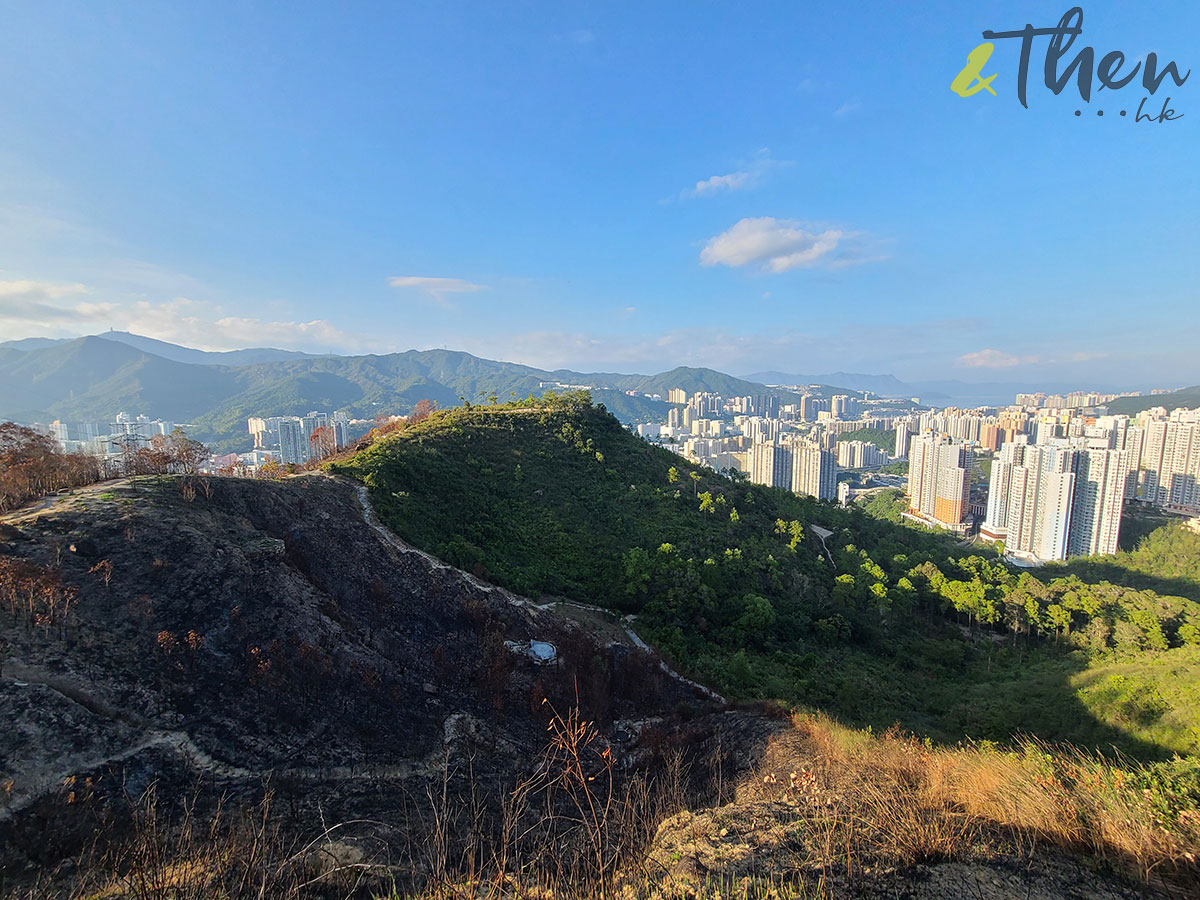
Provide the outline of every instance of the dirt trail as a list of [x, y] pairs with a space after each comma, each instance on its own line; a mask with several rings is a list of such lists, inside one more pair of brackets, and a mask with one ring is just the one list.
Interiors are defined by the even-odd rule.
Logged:
[[[98, 717], [143, 729], [141, 739], [113, 753], [86, 757], [67, 768], [40, 773], [28, 782], [14, 786], [11, 803], [0, 809], [0, 822], [10, 819], [45, 795], [60, 789], [69, 778], [131, 759], [144, 751], [156, 749], [171, 752], [185, 760], [194, 771], [216, 778], [232, 780], [276, 778], [281, 777], [305, 781], [340, 780], [405, 779], [434, 773], [443, 765], [444, 749], [437, 746], [423, 759], [388, 765], [245, 768], [217, 759], [201, 748], [186, 731], [156, 729], [143, 719], [113, 707], [70, 678], [22, 663], [10, 661], [6, 665], [3, 679], [20, 688], [36, 685], [48, 688]], [[452, 740], [461, 714], [450, 714], [444, 726], [444, 744]]]
[[[610, 616], [612, 612], [601, 607], [568, 600], [554, 601], [540, 604], [495, 585], [490, 584], [464, 571], [451, 566], [399, 538], [379, 520], [370, 502], [369, 491], [365, 485], [352, 483], [355, 487], [361, 512], [366, 523], [379, 534], [390, 548], [400, 553], [420, 556], [431, 568], [452, 571], [476, 589], [496, 594], [517, 607], [545, 611], [560, 605]], [[665, 674], [716, 702], [724, 704], [726, 699], [709, 688], [685, 677], [673, 669], [659, 657], [658, 666]], [[630, 616], [618, 620], [621, 628], [633, 645], [656, 656], [653, 650], [632, 628]]]
[[810, 525], [810, 530], [817, 535], [821, 543], [823, 549], [827, 557], [836, 570], [836, 564], [828, 547], [825, 539], [832, 536], [834, 532], [821, 526], [815, 525]]

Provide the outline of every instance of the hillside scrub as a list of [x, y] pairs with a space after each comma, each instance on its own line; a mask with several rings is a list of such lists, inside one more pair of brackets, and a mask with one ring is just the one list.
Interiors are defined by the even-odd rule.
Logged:
[[[1190, 705], [1176, 709], [1171, 699], [1143, 704], [1136, 716], [1103, 709], [1111, 695], [1074, 687], [1069, 679], [1097, 663], [1172, 653], [1200, 644], [1200, 605], [1190, 598], [1081, 578], [1068, 570], [1017, 574], [994, 554], [943, 534], [904, 527], [866, 513], [717, 474], [635, 437], [582, 392], [440, 411], [330, 468], [367, 484], [379, 516], [398, 534], [434, 555], [523, 594], [576, 599], [637, 616], [639, 631], [680, 666], [734, 697], [787, 699], [882, 728], [896, 722], [947, 741], [963, 737], [1007, 740], [1037, 724], [1040, 735], [1151, 757], [1200, 749]], [[1195, 653], [1176, 653], [1178, 677], [1194, 679], [1200, 672]], [[1188, 725], [1163, 744], [1159, 719], [1170, 714]], [[810, 525], [829, 528], [828, 555]], [[1039, 691], [1045, 705], [1031, 711], [1024, 697]]]

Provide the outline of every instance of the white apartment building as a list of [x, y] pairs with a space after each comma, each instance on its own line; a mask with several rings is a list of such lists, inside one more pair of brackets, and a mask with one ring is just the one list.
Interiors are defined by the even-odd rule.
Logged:
[[1052, 443], [1029, 445], [1024, 439], [1005, 443], [993, 465], [986, 520], [980, 534], [987, 540], [1004, 540], [1006, 552], [1017, 559], [1039, 562], [1116, 552], [1129, 465], [1129, 451], [1087, 447], [1085, 437], [1072, 442], [1062, 439]]
[[749, 476], [752, 483], [792, 489], [792, 449], [789, 444], [770, 442], [752, 444], [749, 453]]
[[1200, 511], [1200, 409], [1194, 410], [1175, 410], [1167, 417], [1156, 416], [1143, 421], [1140, 426], [1141, 438], [1140, 467], [1141, 473], [1140, 498], [1155, 505], [1188, 512]]
[[791, 489], [798, 494], [804, 494], [827, 500], [833, 500], [837, 495], [837, 484], [838, 464], [833, 453], [810, 441], [797, 439], [792, 445]]

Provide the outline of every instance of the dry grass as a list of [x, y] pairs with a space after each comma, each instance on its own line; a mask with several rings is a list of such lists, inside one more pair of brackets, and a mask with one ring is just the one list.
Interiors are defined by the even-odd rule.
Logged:
[[1010, 751], [987, 745], [938, 748], [892, 730], [880, 736], [841, 727], [825, 716], [806, 714], [793, 717], [794, 730], [771, 741], [758, 772], [738, 786], [738, 800], [785, 799], [796, 804], [822, 867], [837, 859], [849, 869], [870, 860], [904, 865], [966, 856], [996, 839], [1023, 852], [1046, 845], [1101, 858], [1116, 868], [1148, 881], [1157, 874], [1195, 876], [1200, 848], [1200, 817], [1192, 808], [1173, 813], [1174, 800], [1139, 776], [1138, 768], [1122, 768], [1083, 751], [1028, 742]]
[[[134, 801], [129, 837], [90, 855], [71, 878], [8, 896], [174, 900], [337, 897], [402, 897], [423, 900], [662, 898], [675, 895], [774, 898], [829, 897], [882, 867], [1031, 854], [1047, 846], [1094, 856], [1146, 882], [1168, 880], [1194, 889], [1200, 820], [1193, 806], [1181, 806], [1133, 767], [1122, 768], [1080, 751], [1029, 743], [1008, 751], [987, 745], [941, 749], [893, 731], [879, 736], [846, 728], [821, 715], [794, 715], [791, 729], [769, 740], [758, 770], [732, 787], [735, 803], [697, 814], [686, 813], [688, 774], [680, 756], [668, 760], [653, 777], [618, 777], [611, 752], [593, 725], [573, 711], [551, 717], [544, 752], [521, 777], [499, 790], [485, 789], [470, 760], [447, 761], [440, 776], [396, 813], [404, 828], [363, 820], [310, 829], [303, 840], [279, 826], [269, 792], [259, 805], [197, 814], [195, 804], [172, 805], [169, 816], [152, 790]], [[707, 863], [689, 883], [686, 861], [703, 856]], [[719, 798], [724, 784], [718, 767], [714, 787]]]

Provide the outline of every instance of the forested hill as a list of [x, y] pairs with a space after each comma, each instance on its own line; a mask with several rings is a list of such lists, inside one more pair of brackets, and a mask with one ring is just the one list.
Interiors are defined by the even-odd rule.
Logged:
[[580, 394], [440, 412], [374, 444], [334, 468], [367, 484], [380, 516], [401, 536], [438, 556], [521, 593], [587, 601], [637, 615], [638, 629], [681, 667], [730, 696], [777, 698], [833, 712], [852, 723], [885, 728], [893, 723], [939, 739], [1008, 739], [1030, 733], [1145, 756], [1200, 751], [1200, 605], [1168, 588], [1190, 591], [1191, 582], [1159, 578], [1157, 593], [1052, 569], [1037, 575], [1012, 571], [991, 553], [938, 534], [898, 525], [852, 509], [720, 476], [640, 440]]
[[[723, 557], [722, 578], [744, 581], [747, 594], [770, 589], [779, 578], [767, 558], [785, 559], [788, 572], [821, 571], [810, 546], [801, 544], [801, 523], [822, 518], [825, 504], [793, 495], [760, 490], [691, 466], [670, 451], [654, 447], [631, 434], [603, 409], [571, 395], [525, 406], [501, 405], [446, 410], [361, 453], [344, 470], [370, 485], [379, 514], [402, 535], [460, 567], [471, 569], [524, 593], [561, 595], [627, 610], [641, 610], [647, 592], [627, 580], [629, 550], [655, 551], [668, 543], [681, 554]], [[712, 628], [726, 627], [743, 613], [743, 598], [721, 598], [728, 608], [712, 609]], [[795, 522], [796, 534], [775, 534], [777, 518]], [[738, 563], [722, 555], [731, 547], [743, 548]]]

